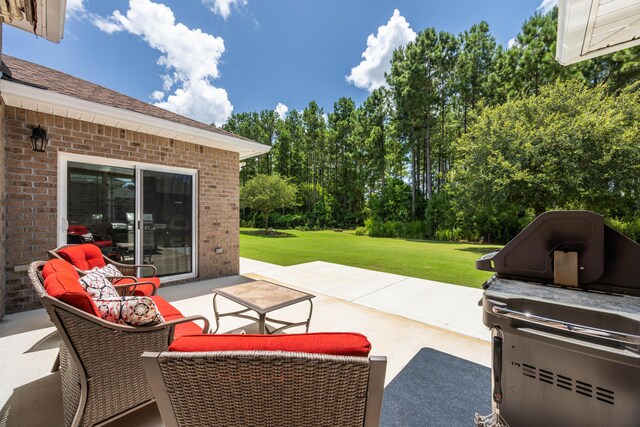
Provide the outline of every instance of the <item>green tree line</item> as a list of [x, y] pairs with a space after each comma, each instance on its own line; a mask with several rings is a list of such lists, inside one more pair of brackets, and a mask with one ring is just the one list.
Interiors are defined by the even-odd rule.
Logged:
[[[555, 62], [557, 9], [545, 14], [537, 13], [528, 19], [508, 49], [498, 44], [484, 21], [457, 35], [430, 27], [418, 33], [416, 40], [394, 51], [386, 86], [375, 90], [359, 107], [349, 98], [340, 98], [327, 113], [312, 100], [303, 111], [291, 110], [282, 121], [275, 111], [234, 113], [223, 129], [272, 146], [270, 153], [246, 161], [240, 173], [242, 185], [257, 174], [279, 174], [297, 186], [296, 207], [272, 212], [270, 222], [275, 227], [341, 228], [363, 226], [370, 235], [402, 237], [483, 240], [500, 243], [508, 240], [537, 214], [550, 209], [591, 209], [607, 215], [618, 226], [638, 238], [640, 230], [638, 193], [640, 189], [640, 138], [637, 82], [640, 78], [640, 48], [630, 49], [565, 67]], [[263, 225], [260, 213], [243, 208], [242, 219], [245, 224]]]

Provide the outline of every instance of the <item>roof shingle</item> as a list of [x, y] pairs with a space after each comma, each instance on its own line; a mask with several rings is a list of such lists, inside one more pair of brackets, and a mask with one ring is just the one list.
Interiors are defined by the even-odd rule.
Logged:
[[177, 114], [93, 83], [77, 78], [65, 73], [17, 58], [2, 54], [2, 61], [7, 65], [11, 72], [11, 78], [3, 74], [3, 78], [14, 82], [31, 86], [91, 102], [126, 110], [169, 121], [196, 128], [248, 141], [256, 142], [218, 128]]

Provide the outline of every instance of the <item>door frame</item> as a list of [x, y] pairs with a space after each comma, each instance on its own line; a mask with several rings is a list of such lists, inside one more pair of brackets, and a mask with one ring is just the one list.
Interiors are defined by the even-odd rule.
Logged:
[[[57, 227], [56, 231], [58, 247], [65, 245], [66, 241], [68, 224], [67, 219], [67, 180], [68, 162], [73, 162], [127, 168], [134, 170], [136, 182], [136, 191], [135, 210], [136, 218], [141, 218], [143, 206], [141, 178], [143, 170], [190, 175], [193, 179], [192, 194], [192, 272], [163, 277], [162, 280], [167, 282], [194, 278], [198, 276], [198, 260], [199, 256], [198, 245], [198, 220], [199, 216], [198, 203], [198, 170], [192, 169], [138, 162], [64, 152], [58, 152], [57, 164], [58, 168], [57, 177]], [[137, 263], [141, 262], [143, 253], [140, 243], [143, 231], [136, 224], [135, 229], [136, 251], [135, 257]]]

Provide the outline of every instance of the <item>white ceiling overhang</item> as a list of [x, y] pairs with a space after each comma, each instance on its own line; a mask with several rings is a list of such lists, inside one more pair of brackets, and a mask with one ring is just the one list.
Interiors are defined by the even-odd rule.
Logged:
[[640, 44], [640, 1], [636, 0], [559, 0], [558, 35], [556, 57], [561, 64], [566, 65], [638, 45]]
[[[64, 33], [64, 28], [66, 8], [66, 0], [36, 0], [37, 6], [37, 19], [36, 34], [54, 43], [59, 43], [63, 37]], [[10, 22], [5, 22], [2, 24], [12, 26], [29, 32], [33, 34], [34, 30], [32, 24], [25, 20], [19, 20], [15, 19]]]
[[0, 93], [6, 105], [104, 125], [178, 140], [200, 145], [238, 153], [241, 160], [267, 153], [271, 147], [255, 142], [162, 119], [143, 114], [80, 99], [50, 91], [5, 80], [0, 80]]

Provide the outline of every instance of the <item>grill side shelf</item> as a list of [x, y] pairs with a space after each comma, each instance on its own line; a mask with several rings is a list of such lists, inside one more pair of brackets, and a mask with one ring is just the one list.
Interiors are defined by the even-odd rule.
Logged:
[[640, 345], [640, 336], [636, 335], [628, 334], [581, 325], [575, 324], [554, 319], [547, 318], [528, 313], [521, 312], [503, 307], [493, 306], [491, 310], [495, 315], [555, 329], [577, 335], [596, 338], [605, 339], [624, 344], [636, 345]]

